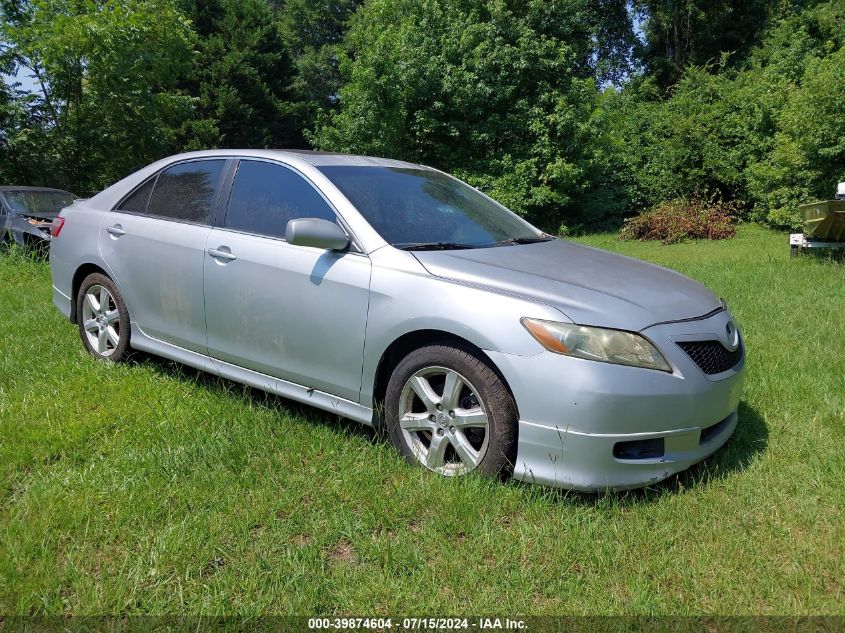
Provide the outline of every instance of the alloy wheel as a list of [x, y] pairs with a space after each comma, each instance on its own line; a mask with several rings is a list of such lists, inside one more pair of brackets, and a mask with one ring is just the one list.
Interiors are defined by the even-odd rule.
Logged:
[[82, 325], [89, 344], [96, 353], [103, 357], [110, 357], [119, 345], [121, 333], [119, 312], [114, 298], [108, 289], [96, 283], [90, 287], [85, 293], [82, 305]]
[[404, 439], [417, 460], [426, 467], [440, 474], [449, 476], [462, 475], [476, 468], [485, 456], [489, 441], [489, 421], [487, 411], [476, 390], [466, 378], [454, 370], [441, 367], [427, 367], [417, 371], [405, 384], [400, 395], [399, 423]]

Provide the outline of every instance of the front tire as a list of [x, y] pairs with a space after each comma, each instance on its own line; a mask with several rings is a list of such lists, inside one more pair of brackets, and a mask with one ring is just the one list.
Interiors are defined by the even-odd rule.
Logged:
[[434, 344], [413, 351], [397, 365], [388, 383], [385, 402], [386, 424], [391, 441], [410, 464], [418, 464], [445, 476], [463, 475], [473, 471], [486, 476], [501, 476], [509, 473], [515, 460], [518, 422], [517, 410], [511, 394], [501, 378], [488, 362], [468, 347], [459, 347], [446, 344]]
[[83, 280], [77, 296], [77, 319], [81, 338], [86, 348], [96, 358], [113, 362], [120, 362], [126, 360], [130, 350], [129, 346], [130, 330], [128, 310], [120, 293], [113, 281], [101, 273], [93, 273]]

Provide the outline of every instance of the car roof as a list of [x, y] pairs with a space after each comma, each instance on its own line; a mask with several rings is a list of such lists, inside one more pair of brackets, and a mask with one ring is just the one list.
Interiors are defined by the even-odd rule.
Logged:
[[45, 187], [19, 186], [12, 186], [8, 185], [6, 186], [0, 186], [0, 192], [53, 192], [68, 193], [72, 195], [71, 192], [55, 188]]
[[332, 152], [327, 152], [308, 150], [277, 150], [281, 153], [295, 156], [315, 166], [334, 166], [338, 165], [359, 166], [380, 166], [389, 167], [420, 168], [425, 166], [394, 159]]
[[245, 149], [234, 148], [230, 149], [206, 150], [180, 154], [168, 157], [165, 161], [217, 157], [227, 157], [231, 156], [278, 159], [290, 158], [302, 160], [315, 167], [330, 166], [374, 166], [415, 169], [427, 169], [427, 167], [420, 165], [393, 159], [341, 153], [296, 149]]

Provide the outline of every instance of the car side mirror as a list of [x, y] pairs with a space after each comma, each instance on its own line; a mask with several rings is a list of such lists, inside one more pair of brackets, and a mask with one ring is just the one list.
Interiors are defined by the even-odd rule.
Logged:
[[327, 250], [338, 251], [346, 249], [349, 244], [349, 239], [342, 229], [335, 223], [327, 220], [315, 218], [301, 218], [289, 221], [286, 227], [285, 234], [286, 241], [293, 245], [314, 247]]

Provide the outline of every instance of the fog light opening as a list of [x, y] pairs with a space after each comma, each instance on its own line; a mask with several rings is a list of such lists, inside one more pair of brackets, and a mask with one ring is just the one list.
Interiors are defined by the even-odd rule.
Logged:
[[630, 460], [651, 459], [663, 457], [665, 454], [665, 447], [664, 438], [656, 438], [652, 439], [620, 442], [614, 444], [613, 453], [614, 457], [618, 459]]

